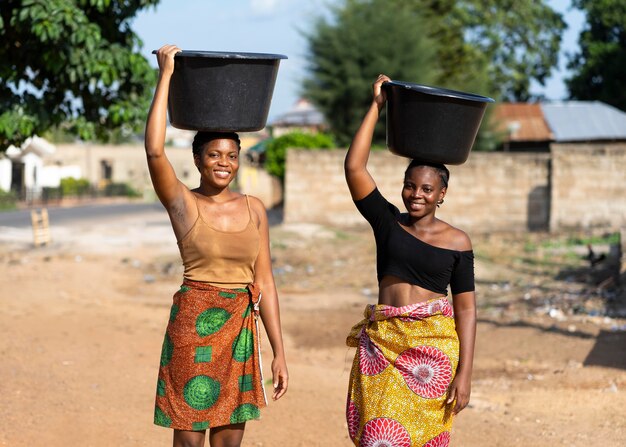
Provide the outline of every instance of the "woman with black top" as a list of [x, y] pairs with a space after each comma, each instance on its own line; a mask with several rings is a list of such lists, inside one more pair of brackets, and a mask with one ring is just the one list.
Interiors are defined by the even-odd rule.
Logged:
[[[381, 74], [373, 85], [373, 101], [354, 138], [345, 159], [345, 175], [355, 205], [372, 227], [377, 245], [377, 272], [379, 284], [379, 304], [366, 306], [364, 320], [353, 327], [347, 341], [348, 345], [357, 348], [350, 379], [347, 407], [347, 417], [350, 436], [356, 446], [392, 445], [396, 447], [427, 446], [449, 446], [452, 417], [468, 405], [474, 351], [476, 319], [472, 245], [464, 232], [436, 218], [436, 210], [443, 202], [448, 186], [449, 172], [444, 165], [413, 160], [406, 170], [401, 194], [406, 211], [402, 213], [382, 196], [367, 169], [367, 164], [374, 128], [386, 99], [383, 83], [391, 79]], [[447, 299], [447, 286], [451, 289], [452, 306]]]

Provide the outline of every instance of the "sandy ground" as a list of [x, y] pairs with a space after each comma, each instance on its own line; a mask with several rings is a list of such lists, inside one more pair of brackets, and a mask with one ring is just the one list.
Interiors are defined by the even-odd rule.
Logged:
[[[33, 250], [30, 231], [0, 228], [0, 394], [0, 446], [169, 446], [172, 432], [152, 424], [157, 367], [172, 294], [180, 284], [181, 271], [176, 245], [165, 214], [156, 211], [152, 214], [75, 227], [53, 227], [53, 245]], [[601, 316], [602, 302], [580, 281], [581, 267], [569, 258], [569, 265], [546, 261], [546, 254], [528, 247], [541, 247], [541, 239], [476, 238], [479, 320], [472, 402], [457, 418], [453, 432], [454, 446], [622, 446], [626, 439], [626, 320]], [[282, 317], [291, 379], [289, 394], [263, 411], [262, 420], [248, 423], [243, 446], [350, 446], [343, 414], [352, 350], [344, 346], [345, 335], [376, 295], [373, 242], [369, 231], [326, 228], [313, 225], [279, 225], [272, 228], [274, 265], [281, 298]], [[271, 361], [268, 343], [263, 340], [265, 369]]]

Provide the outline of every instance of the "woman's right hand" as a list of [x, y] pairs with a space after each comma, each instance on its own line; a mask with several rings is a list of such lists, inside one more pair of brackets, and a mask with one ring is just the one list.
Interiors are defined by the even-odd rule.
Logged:
[[181, 52], [181, 49], [175, 45], [165, 45], [159, 49], [156, 54], [159, 67], [160, 71], [162, 75], [171, 75], [174, 70], [174, 56], [179, 52]]
[[384, 105], [387, 99], [385, 90], [382, 87], [382, 83], [392, 81], [389, 77], [383, 74], [379, 74], [378, 78], [377, 78], [372, 87], [373, 89], [373, 100], [376, 104], [380, 110]]

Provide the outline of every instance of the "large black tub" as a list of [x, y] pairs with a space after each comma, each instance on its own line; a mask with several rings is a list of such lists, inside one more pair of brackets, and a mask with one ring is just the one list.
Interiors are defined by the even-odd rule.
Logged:
[[276, 54], [195, 51], [182, 51], [175, 56], [175, 67], [170, 86], [168, 108], [171, 125], [179, 129], [214, 131], [256, 131], [265, 127], [280, 61], [288, 57]]
[[491, 98], [463, 92], [398, 81], [391, 81], [383, 84], [387, 94], [387, 145], [392, 154], [439, 163], [458, 165], [463, 163], [467, 160], [488, 103], [495, 102]]

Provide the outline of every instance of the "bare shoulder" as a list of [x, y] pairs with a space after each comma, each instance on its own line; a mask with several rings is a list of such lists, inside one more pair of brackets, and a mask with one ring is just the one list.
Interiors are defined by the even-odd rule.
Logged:
[[267, 220], [267, 214], [265, 206], [261, 200], [254, 196], [248, 195], [249, 204], [252, 211], [258, 218], [258, 223]]
[[472, 250], [472, 244], [470, 239], [468, 235], [463, 231], [445, 222], [440, 221], [444, 226], [442, 231], [445, 235], [445, 239], [450, 248], [450, 249], [458, 251], [467, 251]]

